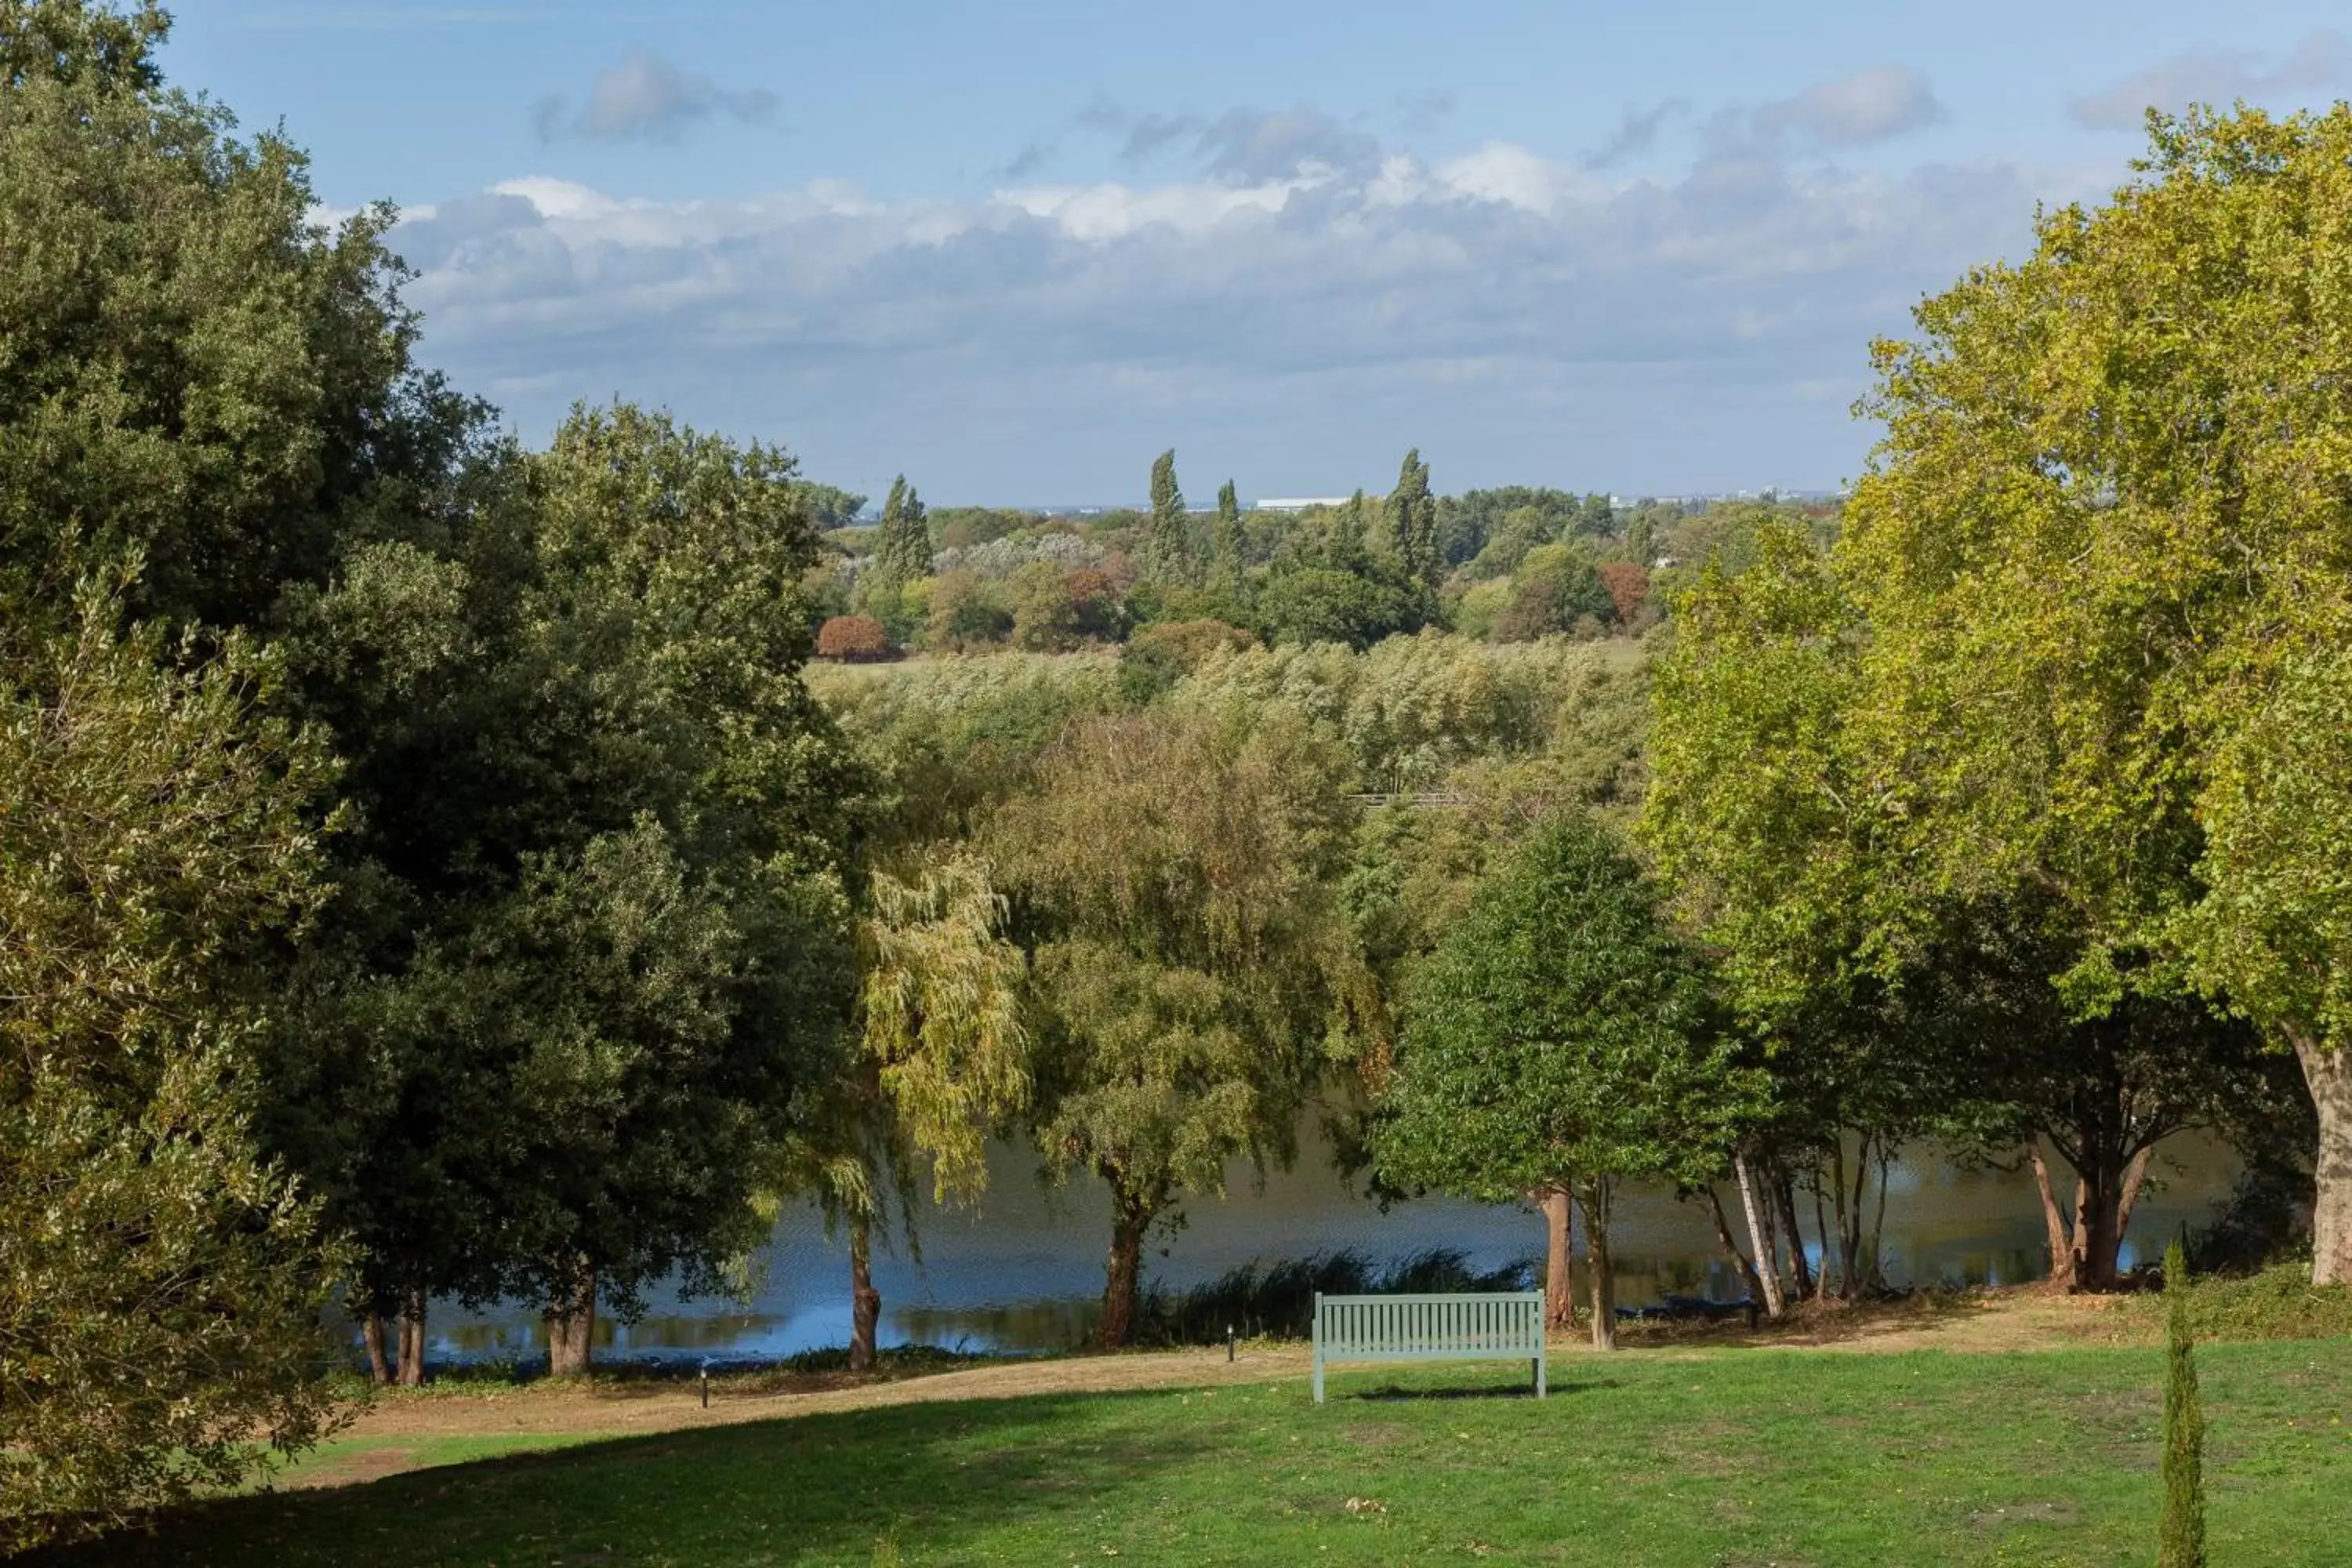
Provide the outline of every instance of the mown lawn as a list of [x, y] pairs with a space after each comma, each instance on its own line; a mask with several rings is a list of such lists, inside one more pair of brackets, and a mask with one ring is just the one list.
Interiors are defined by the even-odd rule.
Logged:
[[[1507, 1367], [1339, 1373], [1324, 1408], [1297, 1384], [923, 1405], [665, 1434], [466, 1463], [342, 1489], [235, 1499], [166, 1521], [154, 1538], [122, 1539], [58, 1559], [78, 1565], [150, 1563], [240, 1565], [965, 1563], [1398, 1563], [1472, 1560], [1696, 1568], [1738, 1565], [2120, 1564], [2153, 1562], [2159, 1354], [2101, 1348], [2007, 1355], [1734, 1351], [1560, 1361], [1550, 1400], [1528, 1399]], [[2211, 1561], [2220, 1568], [2352, 1562], [2352, 1341], [2208, 1346], [2200, 1352], [2210, 1425]]]

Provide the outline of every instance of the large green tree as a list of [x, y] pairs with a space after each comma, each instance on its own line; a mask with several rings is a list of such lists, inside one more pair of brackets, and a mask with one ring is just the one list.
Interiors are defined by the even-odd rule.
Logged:
[[2298, 1058], [2319, 1112], [2315, 1278], [2352, 1279], [2352, 943], [2347, 943], [2345, 607], [2352, 594], [2352, 403], [2333, 345], [2352, 330], [2352, 299], [2335, 281], [2352, 251], [2352, 107], [2326, 112], [2276, 121], [2256, 110], [2155, 119], [2140, 175], [2102, 207], [2066, 206], [2041, 218], [2034, 252], [2019, 265], [1986, 267], [1918, 309], [1916, 339], [1878, 346], [1879, 388], [1867, 405], [1889, 431], [1849, 506], [1838, 558], [1871, 627], [1877, 772], [1940, 883], [1966, 889], [1990, 879], [2034, 879], [2076, 907], [2095, 938], [2061, 980], [2078, 1002], [2170, 984], [2174, 964]]
[[436, 473], [478, 416], [410, 363], [415, 321], [397, 294], [402, 270], [381, 245], [388, 208], [321, 227], [303, 155], [274, 133], [239, 141], [226, 109], [166, 86], [156, 60], [169, 24], [161, 8], [8, 0], [0, 13], [0, 661], [14, 740], [5, 763], [8, 960], [35, 965], [1, 987], [19, 1072], [6, 1090], [5, 1299], [19, 1316], [0, 1331], [7, 1528], [65, 1510], [96, 1521], [249, 1472], [257, 1436], [297, 1446], [317, 1427], [318, 1310], [329, 1279], [316, 1207], [257, 1147], [287, 936], [317, 904], [318, 830], [331, 826], [322, 737], [285, 717], [292, 700], [254, 634], [274, 630], [289, 588], [325, 582], [356, 541], [415, 533], [414, 485]]
[[372, 207], [328, 230], [317, 227], [305, 156], [275, 133], [237, 141], [227, 110], [163, 85], [155, 58], [169, 20], [152, 2], [121, 11], [65, 0], [0, 2], [0, 306], [7, 370], [0, 378], [0, 616], [58, 616], [90, 563], [138, 557], [144, 568], [125, 592], [132, 614], [232, 626], [259, 620], [288, 580], [322, 577], [345, 536], [368, 527], [419, 419], [430, 426], [446, 394], [408, 370], [415, 323], [395, 292], [401, 271], [380, 242], [392, 213]]
[[486, 454], [465, 536], [438, 556], [399, 543], [361, 551], [331, 589], [293, 601], [288, 624], [311, 704], [344, 736], [360, 827], [342, 842], [342, 889], [299, 978], [305, 1001], [279, 1031], [272, 1127], [363, 1247], [362, 1311], [403, 1310], [410, 1346], [427, 1295], [516, 1293], [548, 1303], [556, 1369], [584, 1369], [598, 1293], [627, 1311], [643, 1283], [672, 1269], [701, 1285], [759, 1238], [758, 1197], [799, 1095], [833, 1073], [853, 974], [840, 858], [863, 786], [799, 679], [808, 621], [795, 586], [815, 547], [784, 453], [721, 441], [625, 405], [575, 412], [543, 455]]
[[1612, 1186], [1632, 1177], [1703, 1184], [1721, 1169], [1743, 1121], [1762, 1107], [1761, 1077], [1738, 1065], [1734, 1043], [1719, 1029], [1702, 969], [1661, 921], [1654, 894], [1609, 827], [1574, 810], [1543, 826], [1481, 890], [1471, 908], [1406, 987], [1396, 1057], [1375, 1136], [1380, 1170], [1387, 1182], [1498, 1202], [1572, 1193], [1586, 1219], [1592, 1335], [1597, 1349], [1613, 1345], [1614, 1301], [1609, 1237]]
[[272, 664], [246, 639], [231, 636], [204, 665], [178, 672], [159, 626], [120, 631], [120, 600], [93, 586], [83, 594], [77, 623], [49, 637], [13, 637], [0, 653], [0, 1551], [119, 1521], [139, 1510], [238, 1482], [325, 1430], [331, 1408], [313, 1371], [326, 1347], [318, 1328], [334, 1275], [313, 1203], [257, 1150], [249, 1127], [273, 944], [318, 902], [320, 858], [309, 814], [331, 773], [320, 739], [265, 716]]

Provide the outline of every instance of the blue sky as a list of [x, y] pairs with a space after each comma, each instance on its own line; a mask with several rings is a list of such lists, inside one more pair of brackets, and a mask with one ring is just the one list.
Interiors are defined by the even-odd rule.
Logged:
[[782, 441], [816, 478], [872, 490], [903, 469], [936, 504], [1139, 498], [1151, 456], [1172, 445], [1192, 491], [1234, 476], [1245, 497], [1384, 489], [1405, 446], [1421, 446], [1440, 489], [1521, 481], [1637, 493], [1836, 484], [1861, 468], [1873, 432], [1852, 418], [1872, 336], [1903, 331], [1911, 304], [1973, 263], [2021, 253], [2036, 204], [2095, 198], [2128, 175], [2142, 106], [2202, 100], [2322, 107], [2352, 91], [2352, 23], [2337, 3], [1786, 4], [1234, 1], [611, 5], [528, 0], [188, 0], [165, 59], [173, 79], [310, 147], [324, 208], [396, 201], [430, 359], [538, 440], [574, 399], [631, 395], [729, 434]]

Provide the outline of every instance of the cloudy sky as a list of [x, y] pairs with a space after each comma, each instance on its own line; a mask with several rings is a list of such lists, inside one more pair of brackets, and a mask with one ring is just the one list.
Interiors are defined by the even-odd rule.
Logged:
[[1116, 501], [1140, 496], [1151, 456], [1173, 445], [1188, 488], [1205, 495], [1230, 474], [1246, 497], [1385, 489], [1406, 445], [1422, 447], [1442, 490], [1517, 480], [1638, 493], [1837, 484], [1859, 469], [1873, 435], [1852, 418], [1873, 336], [1904, 331], [1911, 304], [1975, 263], [2020, 254], [2037, 204], [2095, 199], [2128, 175], [2145, 106], [2246, 100], [2281, 110], [2352, 94], [2352, 25], [2338, 0], [2030, 0], [1927, 7], [1864, 0], [1653, 0], [1641, 6], [1551, 0], [859, 0], [856, 3], [184, 0], [166, 65], [174, 77], [310, 147], [325, 207], [395, 201], [430, 358], [540, 439], [575, 398], [665, 403], [700, 426], [784, 442], [815, 477], [873, 491], [904, 469], [935, 502]]

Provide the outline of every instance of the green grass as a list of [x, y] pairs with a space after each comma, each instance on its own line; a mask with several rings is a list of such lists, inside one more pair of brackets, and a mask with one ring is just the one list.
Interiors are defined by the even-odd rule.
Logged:
[[[1684, 1568], [1862, 1565], [2147, 1563], [2155, 1546], [2160, 1352], [2093, 1348], [2001, 1356], [1776, 1352], [1639, 1352], [1557, 1363], [1552, 1399], [1527, 1399], [1509, 1369], [1474, 1366], [1337, 1373], [1330, 1405], [1312, 1406], [1303, 1379], [1263, 1386], [923, 1405], [690, 1431], [484, 1460], [341, 1489], [228, 1500], [165, 1521], [157, 1537], [110, 1542], [57, 1560], [89, 1568], [103, 1564], [615, 1564], [1272, 1563], [1567, 1563]], [[2212, 1561], [2218, 1565], [2343, 1563], [2352, 1549], [2352, 1342], [2326, 1341], [2200, 1347], [2209, 1415]]]

